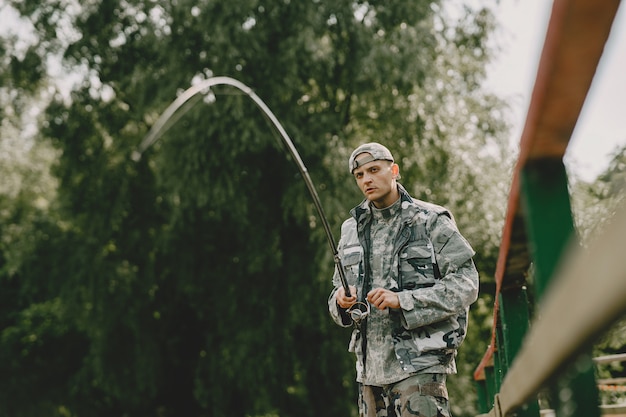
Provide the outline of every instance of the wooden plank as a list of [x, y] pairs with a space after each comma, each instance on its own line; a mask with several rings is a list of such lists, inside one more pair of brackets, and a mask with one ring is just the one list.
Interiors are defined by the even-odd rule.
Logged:
[[603, 385], [617, 385], [626, 384], [626, 377], [619, 377], [617, 378], [607, 378], [597, 379], [597, 381], [596, 381], [598, 385], [602, 384]]
[[603, 416], [604, 415], [614, 417], [626, 417], [626, 404], [617, 404], [613, 405], [602, 405], [600, 408]]
[[601, 356], [593, 358], [593, 361], [598, 364], [603, 364], [615, 362], [622, 362], [626, 361], [626, 353], [622, 353], [618, 354], [614, 354], [612, 355]]

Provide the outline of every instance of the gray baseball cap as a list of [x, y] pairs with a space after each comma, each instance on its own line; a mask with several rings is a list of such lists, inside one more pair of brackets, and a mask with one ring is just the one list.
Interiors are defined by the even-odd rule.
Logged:
[[[388, 148], [378, 143], [374, 142], [370, 142], [361, 145], [354, 150], [351, 155], [349, 159], [349, 172], [351, 173], [358, 167], [375, 160], [386, 160], [394, 162], [394, 158]], [[356, 157], [363, 153], [368, 153], [372, 156], [367, 158], [356, 161]]]

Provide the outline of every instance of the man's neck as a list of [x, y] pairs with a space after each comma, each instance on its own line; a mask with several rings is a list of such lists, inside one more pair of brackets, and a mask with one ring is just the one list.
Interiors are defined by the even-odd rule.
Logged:
[[383, 209], [391, 206], [400, 199], [400, 194], [396, 183], [390, 193], [382, 200], [376, 201], [372, 201], [373, 206], [378, 209]]

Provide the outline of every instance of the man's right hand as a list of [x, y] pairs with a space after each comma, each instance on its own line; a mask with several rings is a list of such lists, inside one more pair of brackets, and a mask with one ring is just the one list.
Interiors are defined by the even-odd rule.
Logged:
[[339, 288], [336, 294], [336, 299], [337, 303], [341, 308], [348, 309], [357, 302], [356, 291], [356, 286], [349, 286], [351, 297], [346, 297], [345, 291], [343, 287]]

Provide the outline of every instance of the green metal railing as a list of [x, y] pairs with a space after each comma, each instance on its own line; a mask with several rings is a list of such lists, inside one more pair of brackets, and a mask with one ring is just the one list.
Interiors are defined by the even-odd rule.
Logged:
[[[552, 394], [557, 415], [580, 416], [601, 415], [597, 397], [597, 384], [604, 381], [587, 380], [587, 375], [593, 372], [593, 362], [600, 362], [599, 358], [591, 359], [587, 354], [590, 343], [619, 317], [623, 314], [626, 306], [626, 257], [624, 251], [626, 240], [626, 204], [617, 213], [598, 239], [590, 247], [583, 249], [572, 243], [564, 257], [566, 261], [557, 269], [554, 279], [538, 307], [540, 318], [535, 320], [526, 333], [519, 351], [499, 383], [491, 386], [497, 386], [497, 391], [491, 391], [494, 400], [480, 411], [490, 416], [519, 415], [538, 415], [538, 407], [534, 407], [535, 414], [528, 414], [536, 402], [536, 395], [543, 389]], [[485, 378], [476, 378], [481, 391], [487, 388], [488, 383], [489, 368], [496, 368], [489, 363], [477, 369], [485, 372]], [[503, 345], [501, 350], [492, 352], [497, 356], [506, 356]], [[482, 398], [491, 398], [488, 394]]]
[[492, 335], [485, 354], [474, 375], [477, 388], [481, 417], [552, 415], [574, 417], [596, 417], [602, 414], [590, 351], [593, 340], [626, 310], [626, 208], [621, 210], [596, 244], [584, 250], [578, 246], [571, 212], [567, 175], [563, 162], [563, 157], [590, 86], [620, 1], [574, 0], [555, 0], [527, 117], [520, 144], [520, 154], [513, 178], [496, 272], [496, 290]]

